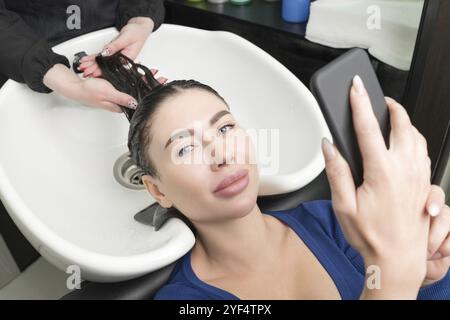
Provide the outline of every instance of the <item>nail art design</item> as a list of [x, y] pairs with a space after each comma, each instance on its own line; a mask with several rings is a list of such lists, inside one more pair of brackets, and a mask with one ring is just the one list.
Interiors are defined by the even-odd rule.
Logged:
[[137, 102], [134, 100], [130, 100], [128, 103], [128, 107], [133, 108], [131, 109], [136, 109], [137, 107]]
[[101, 53], [102, 56], [109, 56], [111, 52], [109, 48], [105, 48]]

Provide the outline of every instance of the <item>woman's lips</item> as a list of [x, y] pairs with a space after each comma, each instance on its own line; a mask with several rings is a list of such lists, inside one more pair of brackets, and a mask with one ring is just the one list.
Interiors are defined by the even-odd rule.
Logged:
[[248, 169], [241, 169], [235, 173], [225, 178], [217, 187], [214, 192], [217, 196], [231, 196], [239, 193], [243, 191], [247, 186], [249, 182]]

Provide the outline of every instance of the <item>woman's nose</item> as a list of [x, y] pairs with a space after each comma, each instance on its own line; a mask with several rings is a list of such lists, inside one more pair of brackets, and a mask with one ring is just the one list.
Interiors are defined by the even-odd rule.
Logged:
[[211, 143], [210, 155], [212, 160], [211, 164], [215, 170], [222, 166], [227, 164], [231, 164], [233, 162], [234, 156], [233, 152], [233, 148], [230, 144], [226, 142], [226, 139], [222, 139], [214, 139]]

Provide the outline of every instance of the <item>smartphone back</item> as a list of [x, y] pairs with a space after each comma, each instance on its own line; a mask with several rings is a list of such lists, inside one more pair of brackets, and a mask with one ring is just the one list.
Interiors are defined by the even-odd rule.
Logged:
[[348, 163], [351, 169], [356, 186], [359, 186], [363, 181], [363, 173], [362, 160], [357, 141], [352, 119], [350, 103], [350, 90], [354, 76], [359, 75], [363, 81], [371, 101], [373, 110], [377, 119], [387, 147], [389, 147], [389, 141], [390, 125], [389, 114], [383, 93], [367, 53], [363, 49], [355, 48], [345, 53], [322, 68], [315, 72], [310, 82], [311, 91], [317, 100], [333, 137], [334, 143]]

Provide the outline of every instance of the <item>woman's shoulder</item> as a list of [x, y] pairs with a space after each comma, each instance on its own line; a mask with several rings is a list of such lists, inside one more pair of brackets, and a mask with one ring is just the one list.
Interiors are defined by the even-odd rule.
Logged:
[[322, 200], [312, 200], [303, 202], [289, 210], [277, 211], [278, 216], [286, 215], [290, 216], [291, 226], [295, 229], [296, 226], [300, 225], [306, 229], [308, 233], [314, 235], [316, 241], [323, 239], [330, 239], [342, 250], [346, 252], [352, 257], [356, 255], [356, 252], [350, 248], [350, 246], [346, 240], [342, 230], [336, 217], [332, 205], [332, 201], [327, 199]]
[[157, 291], [154, 297], [154, 300], [204, 300], [210, 298], [199, 288], [198, 288], [189, 281], [188, 276], [184, 270], [183, 266], [188, 262], [190, 251], [177, 261], [177, 262], [169, 278], [168, 282]]
[[301, 222], [305, 224], [311, 223], [319, 225], [328, 230], [336, 225], [336, 218], [333, 209], [331, 200], [323, 199], [325, 200], [317, 200], [305, 201], [290, 209], [283, 210], [277, 211], [269, 211], [269, 213], [274, 213], [282, 215], [286, 214]]
[[313, 218], [324, 227], [328, 228], [330, 227], [334, 227], [337, 221], [332, 205], [332, 201], [327, 199], [323, 200], [315, 200], [303, 202], [297, 208], [296, 212], [302, 211], [303, 215], [307, 215]]
[[211, 298], [207, 295], [201, 290], [192, 286], [185, 282], [172, 282], [174, 283], [169, 283], [160, 288], [156, 294], [153, 300], [207, 300]]

